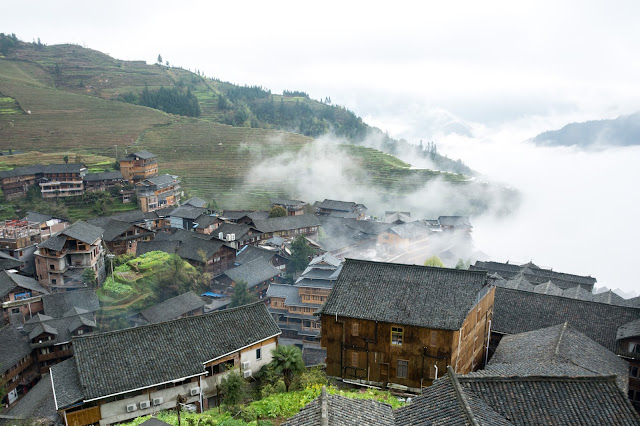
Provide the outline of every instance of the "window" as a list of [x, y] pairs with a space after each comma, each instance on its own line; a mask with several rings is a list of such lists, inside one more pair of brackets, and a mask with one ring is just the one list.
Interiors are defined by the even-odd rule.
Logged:
[[403, 328], [399, 327], [392, 327], [391, 332], [391, 344], [394, 345], [401, 346], [403, 342]]
[[397, 371], [397, 377], [400, 378], [407, 378], [408, 376], [408, 361], [402, 360], [398, 360]]
[[52, 264], [50, 264], [50, 269], [53, 270], [55, 269], [55, 266]]
[[437, 346], [437, 331], [433, 330], [432, 329], [430, 336], [430, 346]]
[[256, 349], [256, 360], [260, 360], [262, 359], [261, 354], [261, 348], [257, 348], [259, 349]]
[[353, 323], [352, 324], [352, 336], [358, 336], [359, 334], [359, 323], [355, 322]]
[[638, 377], [638, 367], [636, 366], [630, 366], [630, 376], [633, 377]]
[[356, 367], [358, 367], [358, 353], [355, 351], [353, 351], [351, 357], [351, 366]]

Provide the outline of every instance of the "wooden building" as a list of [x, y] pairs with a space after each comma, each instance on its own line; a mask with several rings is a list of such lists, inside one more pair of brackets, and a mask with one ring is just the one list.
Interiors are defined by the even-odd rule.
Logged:
[[136, 184], [136, 193], [138, 206], [144, 213], [179, 205], [181, 194], [182, 193], [178, 177], [166, 174], [147, 178]]
[[24, 333], [11, 325], [6, 325], [0, 329], [0, 386], [4, 391], [0, 400], [3, 405], [10, 406], [25, 394], [35, 383], [39, 376], [28, 338]]
[[28, 277], [6, 271], [0, 271], [0, 300], [2, 304], [0, 323], [10, 323], [10, 316], [17, 316], [20, 323], [43, 310], [42, 296], [48, 294], [48, 291], [42, 287], [38, 281], [31, 277]]
[[111, 172], [87, 173], [84, 177], [84, 183], [86, 192], [105, 191], [115, 188], [116, 185], [123, 186], [124, 180], [121, 171], [114, 171]]
[[42, 241], [40, 224], [36, 222], [32, 222], [24, 220], [5, 220], [0, 223], [0, 251], [1, 251], [21, 262], [19, 269], [22, 274], [29, 275], [33, 275], [34, 271], [34, 254], [36, 250], [36, 245]]
[[127, 181], [134, 184], [155, 176], [158, 174], [158, 165], [155, 155], [147, 151], [141, 151], [129, 154], [119, 160], [122, 177]]
[[230, 369], [236, 367], [249, 379], [272, 360], [271, 351], [275, 349], [280, 331], [263, 304], [259, 302], [227, 310], [111, 332], [73, 338], [74, 357], [51, 368], [51, 377], [56, 407], [68, 426], [82, 426], [92, 424], [108, 425], [129, 421], [135, 418], [175, 408], [177, 395], [181, 395], [200, 412], [218, 405], [220, 382]]
[[288, 216], [304, 215], [304, 210], [305, 202], [298, 200], [293, 200], [277, 198], [270, 198], [271, 208], [279, 206], [285, 209]]
[[330, 296], [320, 311], [322, 324], [321, 344], [327, 351], [327, 374], [348, 381], [377, 386], [389, 386], [416, 392], [429, 385], [451, 365], [456, 372], [465, 373], [478, 369], [484, 360], [492, 315], [495, 288], [487, 283], [486, 273], [460, 270], [347, 259]]
[[68, 164], [55, 164], [44, 166], [42, 178], [38, 180], [43, 198], [54, 198], [76, 196], [84, 195], [84, 176], [86, 175], [87, 169], [85, 165], [80, 163], [72, 163]]
[[4, 171], [0, 171], [0, 183], [5, 199], [10, 200], [24, 196], [25, 196], [30, 188], [37, 185], [38, 181], [43, 175], [44, 165], [32, 165], [34, 166], [17, 167], [11, 170]]

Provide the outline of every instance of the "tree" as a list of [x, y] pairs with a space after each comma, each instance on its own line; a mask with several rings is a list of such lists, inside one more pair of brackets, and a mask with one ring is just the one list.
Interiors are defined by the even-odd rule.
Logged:
[[157, 62], [158, 64], [162, 64], [163, 60], [161, 55], [159, 54], [157, 58]]
[[253, 294], [249, 292], [247, 288], [248, 284], [246, 281], [241, 280], [235, 283], [234, 291], [231, 302], [229, 306], [231, 308], [248, 304], [253, 302], [257, 300], [257, 297]]
[[269, 217], [269, 218], [282, 217], [288, 216], [287, 215], [287, 211], [281, 206], [275, 206], [270, 210]]
[[439, 267], [444, 268], [445, 266], [441, 260], [436, 256], [435, 255], [425, 260], [424, 265], [424, 266]]
[[247, 383], [242, 376], [238, 369], [234, 369], [222, 378], [220, 386], [223, 397], [223, 403], [234, 411], [237, 406], [243, 401], [247, 394]]
[[294, 241], [291, 246], [292, 255], [291, 255], [289, 263], [286, 270], [290, 273], [294, 273], [299, 271], [304, 270], [309, 263], [309, 258], [314, 254], [314, 250], [308, 245], [305, 238], [300, 235]]
[[68, 164], [69, 160], [68, 154], [67, 156], [66, 154], [63, 158], [64, 163], [67, 164]]
[[92, 268], [85, 268], [83, 271], [82, 276], [84, 281], [88, 284], [95, 286], [97, 283], [97, 278], [95, 272]]
[[304, 372], [305, 366], [302, 357], [302, 352], [297, 346], [291, 345], [282, 345], [271, 351], [273, 359], [272, 359], [271, 363], [275, 371], [282, 375], [287, 393], [296, 373]]
[[465, 261], [461, 258], [460, 258], [455, 266], [455, 269], [467, 270], [468, 269], [470, 265], [470, 261]]

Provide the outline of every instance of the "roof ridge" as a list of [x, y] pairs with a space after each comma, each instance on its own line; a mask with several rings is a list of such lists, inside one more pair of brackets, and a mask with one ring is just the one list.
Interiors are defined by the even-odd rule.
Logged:
[[635, 309], [640, 311], [640, 307], [628, 306], [602, 302], [597, 301], [593, 300], [587, 300], [561, 295], [557, 295], [545, 293], [538, 293], [531, 291], [512, 288], [506, 287], [498, 287], [501, 291], [503, 290], [523, 292], [536, 295], [543, 296], [558, 298], [565, 300], [569, 300], [574, 301], [598, 305], [599, 306], [609, 306], [618, 308], [629, 309]]
[[565, 375], [551, 376], [536, 375], [530, 376], [501, 376], [497, 375], [493, 376], [484, 375], [464, 376], [458, 378], [463, 382], [477, 382], [481, 381], [494, 382], [541, 382], [585, 382], [594, 381], [606, 383], [607, 382], [616, 382], [617, 375], [602, 375], [576, 376], [569, 376]]
[[158, 327], [168, 323], [183, 321], [194, 320], [205, 317], [211, 316], [222, 315], [222, 314], [243, 309], [257, 305], [264, 305], [266, 310], [266, 306], [261, 300], [256, 302], [231, 308], [227, 308], [223, 310], [211, 312], [200, 315], [173, 319], [156, 323], [129, 327], [122, 329], [104, 332], [100, 332], [86, 335], [74, 336], [73, 339], [89, 339], [99, 337], [106, 335], [119, 334], [135, 329]]
[[474, 426], [479, 426], [479, 424], [475, 418], [467, 400], [466, 396], [460, 384], [457, 379], [456, 375], [451, 366], [448, 366], [447, 368], [449, 376], [453, 386], [456, 397], [458, 400], [468, 421]]
[[354, 263], [359, 263], [382, 264], [396, 266], [413, 267], [411, 268], [422, 269], [443, 270], [458, 273], [471, 273], [475, 275], [486, 275], [488, 271], [482, 270], [468, 270], [452, 268], [442, 267], [437, 267], [421, 265], [400, 263], [389, 262], [369, 260], [363, 259], [345, 258], [345, 265], [347, 261]]
[[562, 327], [555, 346], [554, 353], [554, 359], [558, 357], [559, 353], [559, 348], [561, 343], [564, 336], [565, 331], [566, 331], [568, 326], [568, 322], [566, 320]]

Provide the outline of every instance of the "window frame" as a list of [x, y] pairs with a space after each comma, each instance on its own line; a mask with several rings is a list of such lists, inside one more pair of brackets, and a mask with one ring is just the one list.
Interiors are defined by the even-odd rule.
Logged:
[[[408, 372], [409, 362], [408, 360], [404, 360], [398, 359], [397, 362], [396, 377], [404, 379], [408, 378]], [[401, 375], [402, 372], [404, 372], [404, 375]]]
[[391, 329], [390, 338], [390, 342], [392, 346], [402, 346], [404, 342], [404, 328], [402, 327], [396, 327], [392, 326]]

